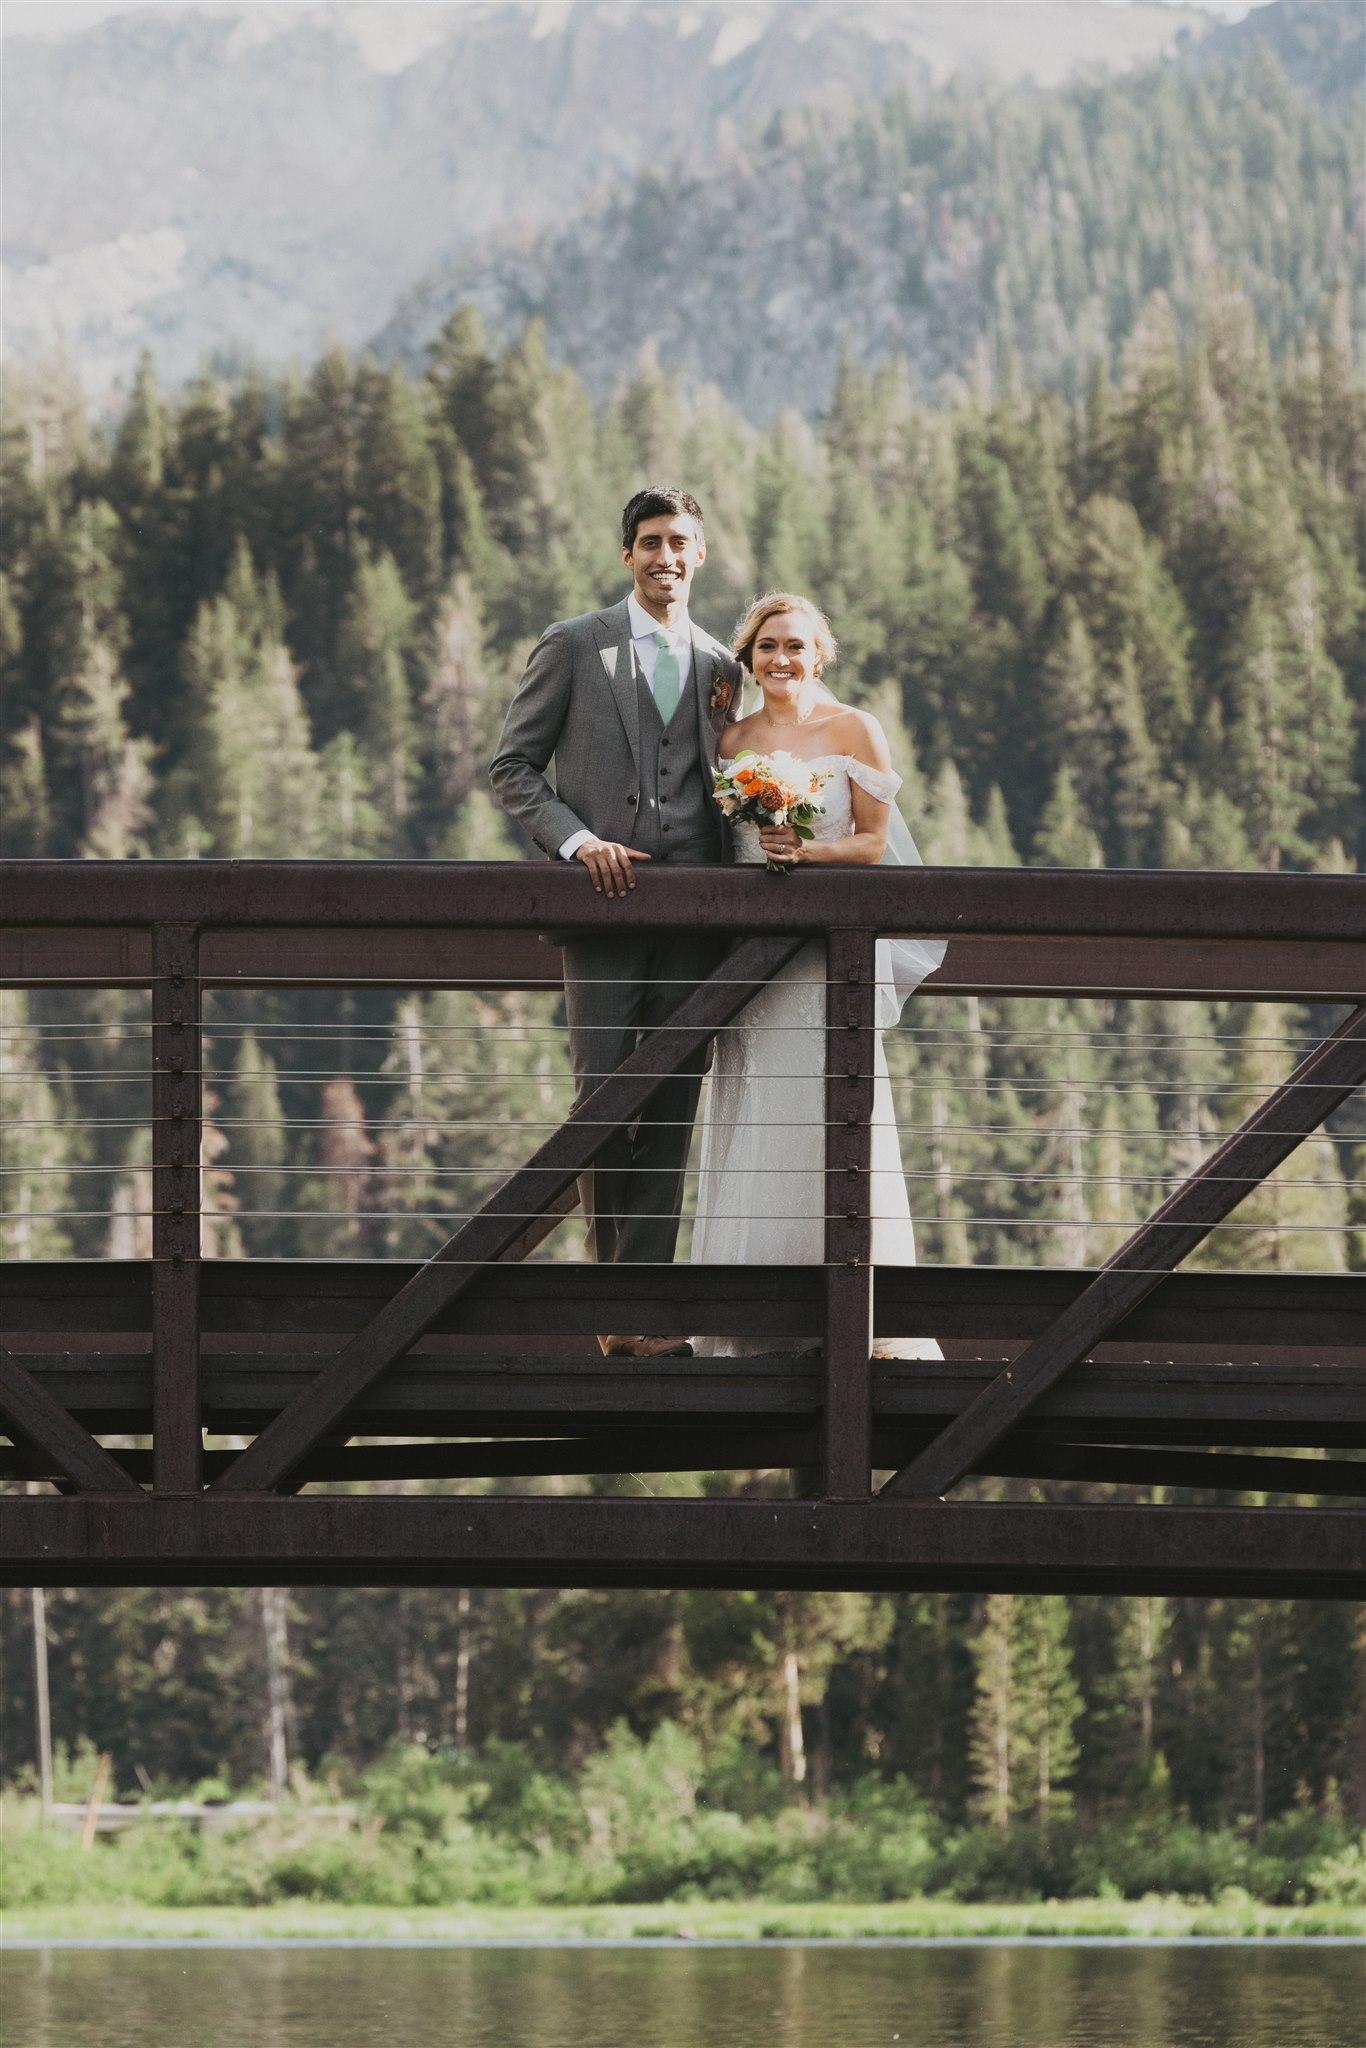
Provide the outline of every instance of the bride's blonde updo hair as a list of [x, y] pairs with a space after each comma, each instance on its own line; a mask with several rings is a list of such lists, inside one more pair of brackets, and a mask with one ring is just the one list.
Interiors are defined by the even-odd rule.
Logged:
[[809, 620], [812, 628], [818, 665], [816, 671], [818, 677], [836, 661], [838, 650], [837, 643], [827, 618], [809, 598], [791, 592], [769, 591], [753, 601], [735, 628], [731, 642], [731, 652], [751, 673], [754, 644], [763, 626], [770, 618], [786, 612], [799, 613]]

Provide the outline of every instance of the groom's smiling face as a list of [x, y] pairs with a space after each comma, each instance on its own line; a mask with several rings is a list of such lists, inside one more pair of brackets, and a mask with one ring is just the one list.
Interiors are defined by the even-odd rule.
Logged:
[[691, 518], [679, 512], [641, 520], [631, 549], [623, 550], [623, 561], [632, 570], [636, 599], [649, 611], [662, 618], [679, 609], [686, 609], [693, 575], [705, 557], [705, 547]]

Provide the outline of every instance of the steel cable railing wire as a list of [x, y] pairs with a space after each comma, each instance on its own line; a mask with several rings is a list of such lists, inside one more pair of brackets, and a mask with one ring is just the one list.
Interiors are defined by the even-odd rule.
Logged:
[[[961, 1092], [1126, 1096], [1154, 1099], [1197, 1096], [1202, 1100], [1232, 1097], [1260, 1100], [1272, 1089], [1322, 1091], [1321, 1082], [1232, 1082], [1215, 1084], [1174, 1081], [1169, 1084], [1110, 1080], [1085, 1082], [1062, 1078], [1031, 1079], [1001, 1076], [952, 1077]], [[544, 1090], [548, 1085], [570, 1086], [568, 1074], [546, 1075], [508, 1068], [423, 1071], [419, 1076], [399, 1072], [314, 1069], [278, 1070], [273, 1078], [278, 1086], [325, 1086], [340, 1082], [359, 1087], [417, 1088], [460, 1082], [510, 1084]], [[150, 1068], [106, 1070], [25, 1068], [21, 1078], [71, 1087], [151, 1084], [155, 1075]], [[888, 1079], [893, 1089], [946, 1087], [948, 1081], [933, 1082], [923, 1077], [841, 1069], [840, 1080]], [[231, 1070], [177, 1065], [173, 1070], [178, 1078], [198, 1079], [214, 1087], [240, 1087], [243, 1078]], [[783, 1074], [782, 1081], [825, 1081], [824, 1068]], [[635, 1078], [672, 1079], [676, 1070], [668, 1068], [654, 1072], [636, 1069]], [[590, 1078], [610, 1080], [612, 1070], [604, 1069]]]
[[[388, 1209], [214, 1209], [206, 1206], [200, 1213], [205, 1219], [225, 1223], [256, 1218], [264, 1220], [447, 1222], [463, 1224], [481, 1213], [479, 1209], [453, 1211]], [[1190, 1225], [1182, 1221], [1163, 1222], [1148, 1218], [1117, 1219], [1062, 1215], [1014, 1217], [925, 1213], [912, 1220], [926, 1227], [938, 1224], [975, 1225], [997, 1229], [1083, 1229], [1100, 1232], [1116, 1230], [1188, 1230]], [[0, 1212], [0, 1223], [17, 1220], [137, 1219], [184, 1213], [180, 1208], [141, 1207], [117, 1210], [30, 1209]], [[1207, 1230], [1251, 1233], [1336, 1234], [1346, 1227], [1340, 1223], [1288, 1223], [1278, 1222], [1220, 1222], [1206, 1226]], [[499, 1215], [510, 1221], [538, 1221], [548, 1214], [544, 1209], [500, 1210]], [[749, 1212], [754, 1221], [786, 1221], [792, 1216], [789, 1209]], [[675, 1211], [632, 1211], [639, 1220], [669, 1220]], [[846, 1221], [848, 1211], [836, 1209], [807, 1220]], [[871, 1221], [899, 1221], [897, 1212], [867, 1212]]]
[[[357, 1166], [310, 1163], [238, 1163], [200, 1160], [196, 1170], [205, 1174], [223, 1173], [237, 1180], [244, 1176], [303, 1176], [309, 1178], [403, 1178], [428, 1181], [457, 1177], [482, 1178], [519, 1171], [525, 1162], [519, 1160], [464, 1166], [362, 1164]], [[1103, 1186], [1167, 1186], [1185, 1177], [1179, 1171], [1142, 1175], [1034, 1172], [1021, 1173], [996, 1168], [952, 1172], [953, 1183]], [[114, 1177], [153, 1172], [152, 1165], [60, 1165], [0, 1166], [0, 1182], [6, 1177]], [[1206, 1185], [1286, 1187], [1345, 1190], [1366, 1189], [1366, 1178], [1294, 1178], [1280, 1182], [1258, 1175], [1203, 1175]], [[819, 1165], [795, 1169], [789, 1166], [732, 1168], [721, 1166], [682, 1168], [685, 1177], [726, 1177], [733, 1174], [790, 1177], [793, 1172], [823, 1172]], [[911, 1182], [933, 1182], [940, 1177], [935, 1168], [903, 1168], [902, 1178]], [[855, 1178], [882, 1177], [886, 1169], [845, 1167], [839, 1172]]]
[[[896, 1040], [913, 1043], [919, 1049], [981, 1041], [1015, 1048], [1075, 1043], [1132, 1049], [1163, 1045], [1189, 1045], [1300, 1049], [1318, 1044], [1318, 1038], [1210, 1033], [1137, 1033], [1129, 1031], [1051, 1032], [1032, 1030], [978, 1028], [949, 1034], [930, 1027], [896, 1026]], [[306, 1041], [338, 1038], [353, 1043], [403, 1044], [410, 1033], [403, 1027], [381, 1029], [341, 1024], [297, 1026], [234, 1024], [205, 1021], [201, 1027], [206, 1037]], [[132, 1025], [93, 1027], [44, 1023], [24, 1026], [0, 1026], [0, 1038], [52, 1037], [62, 1042], [101, 1042], [124, 1037], [151, 1037], [158, 1027], [149, 1020]], [[569, 1025], [543, 1023], [531, 1028], [518, 1024], [445, 1027], [424, 1023], [410, 1035], [426, 1040], [505, 1034], [528, 1040], [544, 1035], [558, 1039], [568, 1035]], [[731, 1024], [718, 1027], [718, 1033], [739, 1028], [795, 1030], [809, 1026], [739, 1026]], [[670, 1029], [666, 1021], [654, 1029]]]
[[[415, 1018], [247, 1022], [210, 1014], [196, 1022], [207, 1057], [177, 1073], [203, 1085], [205, 1126], [227, 1145], [219, 1158], [203, 1161], [206, 1232], [280, 1223], [336, 1228], [376, 1224], [410, 1232], [421, 1225], [457, 1226], [475, 1211], [434, 1208], [249, 1206], [253, 1180], [363, 1186], [371, 1199], [403, 1182], [434, 1191], [453, 1181], [492, 1191], [526, 1163], [522, 1158], [443, 1164], [442, 1142], [497, 1135], [534, 1141], [557, 1130], [568, 1111], [572, 1079], [563, 1069], [445, 1065], [441, 1047], [485, 1042], [503, 1055], [568, 1050], [568, 1024], [546, 1015], [500, 1018], [485, 1013], [467, 1024]], [[1090, 1193], [1129, 1187], [1165, 1192], [1189, 1176], [1227, 1135], [1203, 1125], [1139, 1123], [1127, 1103], [1217, 1105], [1220, 1118], [1261, 1101], [1274, 1088], [1317, 1087], [1271, 1077], [1237, 1078], [1213, 1070], [1199, 1075], [1096, 1075], [1094, 1067], [1116, 1059], [1188, 1063], [1203, 1053], [1214, 1070], [1236, 1055], [1290, 1054], [1322, 1042], [1318, 1037], [1253, 1030], [1172, 1031], [1140, 1029], [1131, 1017], [1096, 1029], [1048, 1028], [1033, 1020], [984, 1022], [976, 1004], [962, 1028], [913, 1021], [887, 1037], [898, 1069], [888, 1077], [894, 1101], [913, 1110], [898, 1126], [903, 1137], [933, 1151], [932, 1165], [908, 1156], [904, 1175], [911, 1190], [1013, 1189], [1020, 1199], [1078, 1191], [1080, 1200], [1061, 1215], [982, 1215], [939, 1208], [916, 1217], [920, 1231], [1057, 1232], [1106, 1242], [1144, 1222], [1090, 1213]], [[0, 1083], [18, 1078], [77, 1092], [144, 1090], [153, 1079], [150, 1063], [129, 1067], [126, 1052], [152, 1051], [159, 1026], [145, 1019], [0, 1024]], [[124, 1158], [93, 1164], [0, 1161], [0, 1236], [19, 1219], [7, 1206], [7, 1182], [104, 1180], [114, 1188], [107, 1207], [24, 1208], [23, 1221], [134, 1226], [172, 1212], [127, 1201], [152, 1166]], [[360, 1115], [255, 1117], [230, 1113], [243, 1076], [211, 1055], [251, 1039], [263, 1047], [280, 1094], [341, 1084], [355, 1091]], [[367, 1149], [416, 1132], [433, 1155], [389, 1165], [382, 1156], [338, 1164], [290, 1157], [262, 1164], [240, 1155], [263, 1128], [324, 1148], [335, 1134], [357, 1134]], [[1186, 1148], [1173, 1163], [1131, 1161], [1129, 1171], [1074, 1162], [984, 1164], [962, 1140], [1040, 1147], [1059, 1141], [1139, 1148]], [[1261, 1182], [1259, 1176], [1208, 1176], [1228, 1186], [1351, 1196], [1364, 1184], [1357, 1178], [1292, 1172]], [[1297, 1237], [1341, 1236], [1349, 1223], [1337, 1215], [1330, 1220], [1271, 1219], [1216, 1224], [1218, 1232]], [[492, 1086], [512, 1111], [531, 1089], [543, 1115], [451, 1116], [453, 1086], [471, 1097]], [[115, 1133], [151, 1132], [174, 1120], [150, 1113], [78, 1117], [85, 1143]], [[1049, 1122], [1053, 1105], [1088, 1104], [1116, 1099], [1131, 1123]], [[416, 1108], [425, 1088], [443, 1091], [442, 1115], [388, 1115], [373, 1094], [405, 1090]], [[71, 1129], [71, 1118], [10, 1117], [6, 1125], [42, 1153], [44, 1132], [57, 1142]], [[1319, 1157], [1361, 1140], [1361, 1134], [1311, 1127], [1300, 1135]], [[961, 1116], [964, 1103], [996, 1104], [1005, 1097], [1022, 1106], [1021, 1122]], [[779, 1034], [811, 1026], [740, 1018], [716, 1033]], [[348, 978], [348, 986], [393, 997], [414, 984], [398, 977]], [[344, 1063], [292, 1067], [290, 1057], [309, 1047], [336, 1049]], [[126, 1058], [118, 1067], [69, 1061], [66, 1055], [94, 1045]], [[545, 983], [510, 1000], [559, 1006], [562, 990], [549, 975]], [[1061, 1052], [1091, 1071], [1039, 1074], [1037, 1058]], [[561, 1230], [564, 1223], [528, 1210], [519, 1219]], [[829, 1129], [832, 1119], [788, 1119], [793, 1128]], [[952, 1111], [923, 1119], [925, 1095]], [[784, 1078], [812, 1083], [824, 1081], [823, 1068]], [[282, 975], [264, 990], [294, 988], [299, 984]], [[1134, 992], [1141, 1002], [1162, 1000], [1150, 991]], [[214, 983], [214, 1005], [231, 993]]]
[[[564, 1117], [540, 1119], [445, 1120], [422, 1117], [373, 1119], [331, 1118], [233, 1118], [214, 1113], [203, 1120], [219, 1131], [243, 1129], [300, 1130], [353, 1130], [361, 1126], [374, 1133], [417, 1129], [426, 1132], [553, 1132], [561, 1127], [569, 1112]], [[1004, 1135], [1016, 1139], [1101, 1138], [1106, 1127], [1088, 1126], [917, 1123], [897, 1120], [900, 1135]], [[1167, 1127], [1146, 1130], [1114, 1126], [1108, 1131], [1126, 1144], [1190, 1140], [1217, 1146], [1228, 1133]], [[174, 1116], [150, 1114], [120, 1119], [80, 1119], [80, 1131], [147, 1130], [159, 1124], [184, 1122]], [[1366, 1143], [1366, 1130], [1334, 1134], [1315, 1129], [1285, 1134], [1298, 1137], [1301, 1145], [1341, 1146]], [[776, 1130], [845, 1128], [846, 1119], [785, 1119], [771, 1126]], [[6, 1121], [5, 1129], [69, 1131], [68, 1121], [53, 1119], [14, 1119]], [[647, 1119], [652, 1128], [684, 1127], [671, 1119]], [[581, 1128], [616, 1128], [615, 1124], [581, 1119]], [[712, 1120], [722, 1127], [734, 1127], [726, 1119]]]

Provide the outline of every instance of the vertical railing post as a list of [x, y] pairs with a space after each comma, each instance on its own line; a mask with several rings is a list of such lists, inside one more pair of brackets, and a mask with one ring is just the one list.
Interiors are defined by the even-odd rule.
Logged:
[[824, 1389], [821, 1490], [826, 1497], [865, 1498], [871, 1490], [871, 1355], [873, 1336], [873, 1299], [871, 1181], [876, 1002], [876, 933], [864, 930], [834, 930], [828, 935], [827, 956]]
[[152, 1060], [152, 1186], [153, 1190], [152, 1349], [153, 1483], [154, 1492], [197, 1492], [203, 1485], [199, 1345], [201, 1222], [202, 1044], [198, 929], [188, 924], [162, 924], [153, 932]]

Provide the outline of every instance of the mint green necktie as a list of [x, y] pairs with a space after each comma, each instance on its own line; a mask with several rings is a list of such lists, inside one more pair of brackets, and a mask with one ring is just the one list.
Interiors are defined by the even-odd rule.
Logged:
[[651, 636], [657, 649], [657, 653], [653, 680], [653, 696], [662, 723], [668, 725], [678, 704], [681, 691], [681, 679], [679, 662], [665, 633], [657, 630]]

